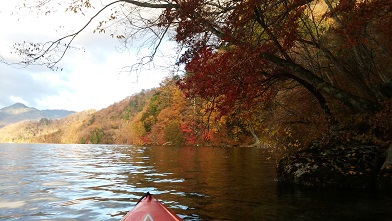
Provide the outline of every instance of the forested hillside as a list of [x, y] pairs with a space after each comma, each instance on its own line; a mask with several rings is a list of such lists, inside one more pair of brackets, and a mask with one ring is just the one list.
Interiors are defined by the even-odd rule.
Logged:
[[[178, 78], [174, 78], [163, 81], [161, 87], [140, 92], [97, 112], [91, 110], [74, 114], [59, 120], [52, 120], [44, 118], [38, 121], [26, 121], [6, 126], [0, 130], [0, 142], [49, 143], [133, 144], [140, 145], [203, 145], [226, 146], [241, 146], [260, 145], [272, 147], [281, 142], [288, 143], [288, 148], [297, 148], [301, 142], [306, 142], [321, 135], [323, 130], [316, 128], [324, 123], [324, 118], [320, 118], [321, 110], [302, 94], [300, 89], [291, 95], [303, 100], [302, 107], [307, 107], [307, 121], [303, 120], [301, 109], [287, 111], [281, 103], [270, 103], [267, 109], [263, 108], [239, 111], [223, 114], [212, 109], [213, 102], [199, 98], [186, 98], [183, 92], [178, 88]], [[248, 113], [258, 113], [259, 118], [255, 117], [250, 118]], [[291, 120], [290, 128], [285, 126], [281, 127], [276, 125], [284, 125]], [[305, 125], [295, 130], [295, 121], [299, 125]], [[300, 136], [304, 132], [308, 133], [306, 137]], [[318, 122], [317, 126], [309, 122]], [[282, 97], [280, 102], [286, 101]]]
[[[177, 77], [167, 79], [161, 83], [161, 87], [140, 92], [97, 112], [92, 110], [74, 114], [59, 120], [52, 120], [44, 118], [38, 121], [26, 121], [6, 126], [0, 130], [0, 142], [65, 143], [120, 144], [151, 145], [202, 145], [225, 146], [263, 146], [281, 150], [290, 152], [295, 151], [326, 134], [328, 130], [328, 122], [322, 109], [306, 90], [291, 83], [285, 85], [291, 90], [281, 90], [274, 95], [274, 102], [269, 102], [251, 109], [244, 108], [223, 112], [213, 108], [217, 101], [198, 98], [187, 98], [178, 85], [182, 83]], [[384, 119], [390, 115], [383, 112], [370, 121], [382, 128], [389, 128]], [[354, 119], [347, 116], [347, 122]], [[359, 118], [354, 124], [362, 122]], [[370, 137], [363, 137], [363, 139], [373, 139]], [[301, 99], [301, 103], [294, 102]], [[291, 99], [286, 99], [289, 94]]]
[[79, 139], [79, 133], [80, 129], [83, 124], [95, 111], [91, 110], [72, 114], [64, 118], [60, 119], [51, 119], [43, 118], [40, 120], [32, 121], [28, 121], [28, 120], [8, 125], [0, 129], [0, 142], [25, 143], [78, 143]]
[[161, 87], [140, 92], [97, 112], [93, 111], [86, 111], [74, 114], [59, 120], [52, 120], [44, 118], [38, 121], [26, 121], [6, 126], [0, 130], [0, 142], [67, 143], [122, 144], [153, 145], [249, 145], [254, 143], [251, 134], [248, 129], [248, 124], [240, 122], [240, 119], [225, 117], [214, 111], [209, 109], [210, 103], [201, 99], [187, 99], [178, 87], [176, 79], [168, 79], [163, 82]]

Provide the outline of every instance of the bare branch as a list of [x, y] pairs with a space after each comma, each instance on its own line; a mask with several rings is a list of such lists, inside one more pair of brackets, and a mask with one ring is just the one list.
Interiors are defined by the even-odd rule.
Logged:
[[[90, 18], [89, 20], [82, 28], [75, 32], [62, 37], [54, 41], [50, 41], [42, 44], [38, 43], [30, 43], [24, 42], [24, 44], [18, 43], [13, 46], [16, 48], [17, 54], [24, 56], [25, 60], [18, 64], [23, 64], [27, 66], [30, 65], [41, 65], [45, 64], [49, 68], [53, 70], [59, 68], [55, 67], [63, 58], [68, 50], [68, 49], [73, 48], [71, 45], [75, 38], [84, 30], [89, 26], [94, 19], [106, 9], [111, 6], [117, 3], [122, 2], [119, 0], [106, 5]], [[57, 58], [53, 58], [53, 55], [49, 54], [52, 52], [60, 52], [59, 47], [64, 47], [64, 50], [62, 50], [60, 56]], [[69, 38], [69, 41], [63, 45], [61, 42]], [[47, 61], [47, 63], [43, 62], [40, 62], [40, 59], [44, 59], [44, 57]]]
[[167, 3], [163, 4], [156, 4], [145, 2], [130, 0], [121, 0], [122, 2], [126, 2], [132, 4], [136, 6], [147, 8], [165, 9], [168, 8], [178, 8], [178, 5], [176, 4]]

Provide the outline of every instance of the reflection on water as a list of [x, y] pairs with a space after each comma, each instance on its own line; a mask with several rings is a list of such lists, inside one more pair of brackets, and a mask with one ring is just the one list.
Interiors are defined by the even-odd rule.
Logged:
[[277, 187], [275, 181], [275, 164], [265, 161], [266, 157], [262, 149], [254, 148], [168, 147], [142, 147], [107, 145], [62, 145], [44, 144], [40, 145], [14, 144], [0, 144], [0, 220], [120, 220], [145, 192], [149, 191], [185, 220], [340, 220], [340, 218], [372, 218], [372, 220], [386, 220], [391, 217], [392, 199], [383, 195], [309, 191], [305, 192], [295, 189]]

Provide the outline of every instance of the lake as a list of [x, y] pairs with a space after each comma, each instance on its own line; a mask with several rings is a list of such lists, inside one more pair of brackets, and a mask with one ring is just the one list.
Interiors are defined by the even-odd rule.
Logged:
[[136, 203], [143, 194], [148, 191], [185, 220], [392, 220], [392, 196], [381, 193], [325, 190], [306, 190], [278, 185], [276, 181], [275, 161], [267, 160], [269, 156], [265, 150], [260, 148], [170, 147], [166, 146], [154, 147], [141, 147], [122, 145], [72, 145], [50, 144], [0, 144], [0, 220], [116, 220], [120, 220]]

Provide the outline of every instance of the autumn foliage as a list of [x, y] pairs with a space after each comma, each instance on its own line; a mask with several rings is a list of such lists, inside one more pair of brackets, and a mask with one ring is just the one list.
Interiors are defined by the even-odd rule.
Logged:
[[[254, 145], [281, 146], [293, 150], [304, 147], [313, 140], [340, 130], [356, 131], [353, 136], [362, 136], [364, 142], [391, 142], [388, 134], [390, 128], [386, 122], [390, 122], [390, 106], [392, 78], [392, 0], [325, 0], [321, 1], [307, 0], [249, 0], [229, 1], [201, 0], [133, 1], [119, 1], [119, 8], [134, 14], [113, 14], [107, 22], [129, 21], [136, 17], [138, 22], [121, 22], [129, 32], [117, 35], [127, 45], [131, 39], [151, 31], [155, 40], [153, 46], [158, 47], [167, 34], [184, 49], [177, 62], [185, 68], [185, 73], [163, 82], [161, 87], [147, 93], [145, 98], [131, 96], [128, 103], [116, 104], [102, 112], [97, 112], [84, 126], [80, 141], [90, 143], [175, 144]], [[89, 0], [84, 0], [74, 4], [73, 10], [92, 8]], [[144, 17], [140, 9], [157, 9], [157, 17], [150, 16]], [[38, 62], [40, 55], [29, 62]], [[99, 28], [105, 30], [101, 22]], [[137, 111], [132, 110], [137, 106]]]
[[[370, 118], [374, 117], [374, 113], [386, 108], [382, 104], [391, 97], [379, 89], [391, 80], [391, 28], [386, 28], [392, 25], [391, 0], [361, 1], [305, 1], [240, 1], [218, 22], [209, 20], [204, 22], [210, 33], [214, 33], [220, 38], [201, 38], [195, 43], [195, 33], [190, 30], [188, 38], [181, 35], [180, 41], [192, 42], [192, 47], [183, 56], [181, 61], [185, 63], [187, 72], [179, 82], [180, 87], [188, 97], [201, 97], [212, 102], [212, 107], [218, 109], [222, 115], [236, 116], [240, 113], [242, 122], [249, 122], [257, 126], [258, 136], [266, 135], [268, 141], [284, 142], [284, 146], [304, 146], [312, 140], [340, 127], [349, 130], [356, 130], [352, 125], [366, 125], [370, 129]], [[368, 142], [376, 137], [370, 135], [362, 142]], [[369, 134], [374, 133], [369, 129], [361, 133]], [[386, 136], [383, 141], [390, 142]], [[253, 121], [258, 118], [258, 125]], [[200, 34], [207, 32], [203, 30]]]

